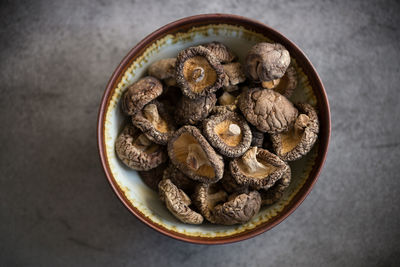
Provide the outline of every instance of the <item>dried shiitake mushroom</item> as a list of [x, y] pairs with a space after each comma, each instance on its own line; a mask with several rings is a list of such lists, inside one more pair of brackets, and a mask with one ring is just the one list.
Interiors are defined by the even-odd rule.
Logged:
[[173, 164], [191, 179], [206, 183], [215, 183], [223, 177], [224, 164], [222, 156], [218, 155], [197, 128], [193, 126], [184, 126], [176, 131], [168, 144], [168, 154]]
[[230, 194], [237, 193], [248, 193], [249, 189], [250, 188], [246, 185], [239, 185], [233, 177], [230, 170], [229, 165], [230, 164], [225, 164], [225, 168], [223, 177], [219, 182], [223, 189]]
[[181, 88], [183, 95], [191, 99], [205, 96], [216, 91], [222, 87], [225, 78], [223, 68], [218, 59], [207, 49], [201, 46], [191, 47], [180, 52], [177, 58], [175, 72], [176, 81], [179, 87]]
[[258, 191], [250, 191], [252, 192], [230, 196], [230, 200], [222, 204], [217, 205], [213, 210], [213, 216], [216, 223], [224, 225], [229, 225], [240, 224], [245, 223], [251, 220], [259, 211], [261, 204], [261, 199], [260, 195]]
[[237, 157], [241, 155], [250, 147], [252, 136], [250, 128], [244, 118], [238, 114], [233, 112], [226, 112], [214, 115], [204, 120], [203, 125], [203, 131], [205, 136], [213, 147], [214, 147], [223, 155], [229, 157]]
[[282, 175], [282, 178], [277, 181], [274, 185], [267, 190], [260, 190], [261, 200], [262, 198], [261, 204], [264, 205], [271, 205], [278, 201], [283, 196], [283, 192], [287, 189], [290, 184], [291, 178], [291, 172], [289, 167], [286, 172]]
[[268, 189], [278, 180], [279, 180], [289, 167], [288, 165], [277, 156], [266, 150], [255, 147], [251, 147], [241, 158], [234, 158], [230, 163], [230, 168], [232, 176], [233, 176], [238, 184], [243, 185], [247, 185], [255, 189]]
[[244, 116], [246, 117], [247, 121], [254, 125], [259, 131], [266, 132], [272, 134], [287, 131], [296, 119], [298, 112], [291, 102], [285, 97], [270, 89], [254, 88], [250, 88], [242, 93], [239, 98], [238, 105]]
[[170, 179], [178, 188], [183, 190], [184, 191], [189, 194], [193, 193], [198, 183], [198, 182], [195, 181], [189, 178], [183, 173], [174, 165], [173, 164], [169, 164], [169, 166], [165, 169], [163, 175], [162, 173], [162, 178], [165, 179]]
[[252, 139], [251, 146], [254, 146], [262, 148], [263, 147], [264, 137], [265, 134], [262, 132], [257, 130], [254, 126], [250, 126], [250, 127], [252, 134]]
[[214, 207], [219, 203], [224, 203], [228, 198], [228, 194], [217, 184], [208, 184], [202, 183], [197, 186], [195, 190], [193, 197], [193, 201], [196, 207], [205, 218], [212, 223], [216, 223], [216, 219], [214, 218], [213, 211]]
[[141, 79], [130, 86], [128, 88], [122, 97], [122, 109], [126, 115], [133, 115], [142, 110], [144, 106], [162, 94], [163, 90], [163, 86], [159, 80], [150, 76], [148, 76]]
[[175, 118], [178, 124], [182, 125], [187, 124], [195, 124], [201, 121], [207, 117], [214, 107], [216, 103], [217, 99], [215, 94], [210, 94], [206, 96], [193, 99], [191, 99], [184, 96], [181, 97], [177, 105], [175, 113]]
[[244, 82], [246, 79], [246, 77], [241, 65], [239, 62], [233, 62], [235, 63], [231, 63], [223, 65], [224, 73], [225, 73], [224, 88], [225, 91], [234, 91], [238, 89], [234, 88], [234, 86], [236, 86], [240, 83]]
[[175, 68], [176, 58], [165, 58], [167, 59], [162, 59], [157, 61], [150, 65], [148, 72], [149, 75], [155, 77], [160, 80], [163, 80], [168, 86], [172, 86], [176, 85], [175, 76]]
[[297, 85], [297, 74], [295, 69], [293, 66], [289, 66], [287, 70], [283, 77], [279, 79], [265, 82], [262, 82], [262, 86], [263, 88], [272, 89], [288, 98], [291, 96], [293, 92]]
[[146, 171], [156, 167], [167, 160], [167, 155], [164, 149], [159, 145], [152, 142], [142, 133], [138, 129], [131, 125], [127, 125], [123, 130], [121, 134], [117, 138], [115, 146], [116, 152], [121, 161], [126, 165], [131, 168], [140, 171]]
[[293, 161], [299, 159], [310, 151], [316, 141], [318, 136], [319, 126], [318, 118], [317, 114], [315, 110], [310, 104], [305, 103], [303, 104], [298, 104], [296, 105], [301, 114], [297, 116], [294, 125], [286, 132], [271, 135], [271, 139], [274, 149], [276, 153], [282, 160], [287, 161]]
[[138, 128], [152, 141], [159, 144], [165, 145], [171, 137], [175, 129], [175, 125], [174, 121], [171, 117], [169, 111], [168, 113], [163, 103], [155, 100], [148, 104], [141, 110], [132, 116], [132, 123]]
[[223, 44], [219, 42], [215, 42], [215, 41], [210, 43], [204, 44], [202, 46], [210, 50], [218, 60], [222, 63], [227, 63], [231, 62], [236, 59], [236, 57], [233, 53], [228, 47]]
[[162, 179], [158, 186], [161, 200], [165, 202], [167, 208], [176, 218], [185, 223], [190, 224], [201, 224], [203, 221], [203, 217], [198, 213], [192, 210], [189, 206], [191, 202], [190, 198], [181, 190], [174, 185], [169, 179]]
[[284, 75], [290, 63], [290, 56], [288, 51], [281, 44], [275, 43], [270, 43], [262, 42], [264, 43], [259, 43], [253, 46], [246, 56], [246, 62], [245, 69], [249, 78], [256, 82], [267, 82], [279, 79]]
[[158, 184], [161, 180], [163, 178], [163, 174], [168, 165], [167, 165], [166, 161], [155, 168], [152, 169], [147, 171], [139, 171], [139, 174], [145, 184], [149, 187], [155, 191], [158, 191]]

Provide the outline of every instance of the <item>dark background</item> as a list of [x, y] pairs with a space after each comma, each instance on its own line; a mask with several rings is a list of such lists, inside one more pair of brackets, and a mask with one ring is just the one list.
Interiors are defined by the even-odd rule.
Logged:
[[[0, 266], [124, 266], [128, 265], [161, 266], [267, 266], [394, 266], [400, 257], [399, 159], [400, 111], [399, 101], [400, 51], [400, 6], [398, 1], [230, 1], [103, 1], [37, 1], [31, 2], [1, 1], [0, 18]], [[116, 66], [132, 47], [148, 34], [167, 23], [186, 16], [214, 12], [234, 13], [258, 20], [276, 29], [293, 41], [307, 54], [319, 73], [327, 91], [332, 111], [332, 137], [325, 166], [312, 192], [298, 209], [282, 223], [266, 233], [246, 241], [222, 246], [201, 246], [176, 241], [151, 230], [127, 211], [115, 196], [106, 179], [99, 160], [96, 142], [96, 122], [99, 104], [107, 82]]]

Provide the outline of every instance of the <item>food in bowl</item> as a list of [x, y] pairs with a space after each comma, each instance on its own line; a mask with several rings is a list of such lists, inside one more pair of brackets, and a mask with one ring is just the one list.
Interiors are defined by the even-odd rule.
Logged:
[[181, 222], [189, 224], [200, 224], [206, 221], [216, 224], [229, 225], [247, 223], [258, 213], [262, 205], [271, 205], [280, 199], [291, 180], [291, 170], [288, 162], [298, 160], [311, 150], [318, 137], [319, 126], [318, 117], [313, 107], [306, 103], [292, 103], [289, 99], [296, 87], [297, 81], [296, 70], [292, 67], [289, 53], [283, 45], [276, 43], [261, 42], [253, 46], [248, 52], [243, 66], [236, 61], [237, 57], [227, 46], [219, 42], [212, 42], [187, 48], [179, 52], [176, 58], [167, 58], [156, 61], [148, 69], [148, 75], [129, 86], [122, 97], [122, 110], [131, 119], [116, 140], [115, 149], [120, 160], [131, 169], [139, 171], [146, 184], [157, 190], [167, 209]]

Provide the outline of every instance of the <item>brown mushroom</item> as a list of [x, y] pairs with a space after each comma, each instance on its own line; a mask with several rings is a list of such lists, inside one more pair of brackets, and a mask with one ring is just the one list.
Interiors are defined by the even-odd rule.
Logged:
[[161, 200], [165, 202], [167, 209], [178, 219], [184, 223], [191, 224], [201, 224], [203, 221], [203, 217], [198, 213], [192, 210], [189, 206], [191, 202], [190, 198], [181, 190], [176, 187], [169, 179], [162, 179], [158, 186]]
[[219, 182], [225, 191], [231, 194], [236, 193], [248, 193], [249, 189], [247, 185], [239, 185], [233, 177], [230, 170], [229, 165], [230, 164], [225, 164], [225, 168], [223, 177]]
[[242, 93], [239, 98], [238, 105], [248, 122], [254, 125], [260, 132], [277, 133], [287, 131], [296, 119], [298, 112], [291, 102], [285, 97], [270, 89], [255, 88], [251, 88]]
[[264, 140], [264, 133], [260, 131], [257, 130], [254, 126], [250, 126], [250, 127], [252, 134], [252, 139], [251, 146], [254, 146], [262, 148]]
[[205, 96], [216, 91], [223, 86], [224, 78], [224, 73], [223, 68], [216, 57], [207, 49], [201, 46], [191, 47], [180, 52], [177, 58], [175, 72], [176, 81], [179, 87], [181, 88], [183, 95], [191, 99]]
[[291, 65], [286, 71], [286, 72], [283, 77], [277, 80], [267, 81], [269, 82], [262, 82], [262, 87], [265, 88], [272, 89], [288, 98], [291, 96], [298, 83], [297, 78], [297, 74], [295, 68]]
[[152, 141], [159, 144], [165, 145], [171, 137], [175, 129], [175, 125], [174, 121], [169, 114], [164, 106], [164, 104], [155, 100], [148, 104], [141, 110], [132, 116], [132, 123], [138, 128]]
[[175, 76], [175, 68], [176, 58], [165, 58], [167, 59], [162, 59], [157, 61], [150, 65], [148, 72], [149, 75], [155, 77], [160, 80], [163, 80], [168, 86], [172, 86], [176, 85]]
[[148, 171], [139, 171], [139, 174], [145, 184], [149, 187], [155, 191], [158, 191], [158, 184], [161, 180], [163, 177], [164, 170], [168, 167], [167, 163], [165, 162], [154, 168]]
[[236, 86], [240, 83], [244, 82], [246, 79], [246, 77], [241, 65], [239, 62], [233, 62], [235, 63], [231, 63], [223, 65], [223, 67], [225, 75], [224, 86], [224, 90], [229, 92], [237, 90], [234, 86]]
[[219, 203], [223, 203], [228, 199], [228, 194], [217, 184], [208, 184], [202, 183], [197, 186], [194, 193], [193, 197], [193, 201], [196, 207], [200, 212], [208, 221], [212, 223], [216, 223], [216, 219], [214, 218], [213, 211], [214, 207]]
[[162, 94], [163, 87], [159, 80], [150, 76], [148, 76], [141, 79], [130, 86], [128, 88], [122, 97], [122, 110], [128, 115], [133, 115], [142, 110], [144, 106]]
[[163, 176], [162, 174], [163, 179], [170, 179], [178, 188], [183, 190], [184, 191], [189, 194], [193, 193], [198, 183], [195, 181], [189, 178], [183, 173], [174, 165], [173, 164], [169, 164], [169, 165], [164, 171]]
[[229, 157], [237, 157], [241, 155], [250, 147], [252, 136], [250, 128], [244, 118], [238, 114], [233, 112], [226, 112], [214, 115], [204, 120], [203, 125], [203, 131], [205, 136], [213, 147], [214, 147], [223, 155]]
[[206, 96], [193, 99], [191, 99], [184, 96], [181, 97], [177, 105], [175, 113], [175, 118], [178, 124], [195, 124], [201, 121], [207, 117], [214, 107], [216, 103], [217, 99], [215, 94], [210, 94]]
[[146, 171], [156, 167], [167, 160], [167, 155], [162, 147], [152, 142], [142, 133], [138, 129], [131, 125], [127, 125], [118, 137], [116, 141], [115, 149], [118, 156], [125, 165], [133, 169], [140, 171]]
[[251, 147], [241, 158], [234, 158], [230, 163], [230, 168], [232, 176], [233, 176], [238, 184], [243, 185], [247, 185], [255, 189], [268, 189], [278, 180], [279, 180], [289, 167], [288, 165], [277, 156], [266, 150], [255, 147]]
[[237, 195], [233, 195], [232, 199], [222, 204], [217, 205], [213, 210], [213, 216], [216, 223], [224, 225], [229, 225], [240, 224], [245, 223], [251, 220], [259, 211], [261, 204], [261, 198], [259, 192], [255, 191], [250, 191], [252, 192], [239, 194]]
[[319, 130], [319, 123], [317, 114], [315, 110], [311, 105], [305, 103], [296, 105], [299, 110], [301, 114], [297, 117], [295, 122], [293, 126], [289, 131], [277, 134], [272, 134], [271, 139], [274, 149], [276, 153], [282, 160], [287, 161], [293, 161], [299, 159], [308, 153], [312, 148], [317, 139]]
[[286, 172], [282, 175], [282, 178], [277, 181], [276, 182], [272, 187], [266, 190], [260, 190], [261, 200], [262, 198], [261, 204], [264, 205], [271, 205], [278, 201], [278, 200], [282, 198], [284, 191], [289, 187], [291, 180], [291, 172], [289, 167]]
[[210, 43], [204, 44], [202, 46], [210, 50], [218, 60], [222, 63], [227, 63], [231, 62], [236, 59], [236, 57], [233, 53], [228, 47], [223, 44], [215, 41]]
[[281, 78], [285, 73], [290, 63], [290, 56], [288, 51], [281, 44], [275, 43], [268, 43], [264, 42], [257, 44], [251, 48], [246, 57], [246, 62], [245, 69], [249, 78], [256, 82], [266, 82], [276, 80]]
[[168, 144], [168, 154], [173, 164], [191, 179], [206, 183], [215, 183], [223, 177], [224, 164], [222, 156], [218, 155], [197, 128], [193, 126], [184, 126], [176, 131]]

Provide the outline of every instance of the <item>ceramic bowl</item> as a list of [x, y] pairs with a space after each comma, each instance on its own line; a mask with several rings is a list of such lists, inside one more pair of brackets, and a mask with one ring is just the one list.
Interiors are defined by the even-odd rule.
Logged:
[[[315, 183], [323, 165], [327, 152], [330, 134], [330, 116], [328, 100], [322, 83], [311, 63], [298, 47], [278, 32], [259, 22], [241, 16], [222, 14], [209, 14], [189, 17], [170, 23], [147, 36], [132, 49], [117, 67], [108, 83], [99, 110], [97, 135], [100, 156], [103, 167], [108, 180], [116, 194], [125, 206], [140, 220], [152, 228], [166, 235], [181, 240], [201, 244], [218, 244], [234, 242], [253, 237], [270, 229], [282, 221], [298, 207], [310, 191]], [[117, 157], [115, 152], [114, 143], [126, 120], [120, 109], [120, 98], [126, 88], [145, 74], [149, 65], [162, 58], [175, 57], [180, 50], [195, 45], [206, 43], [212, 41], [220, 41], [232, 49], [242, 63], [251, 46], [259, 42], [277, 42], [283, 44], [289, 51], [299, 78], [299, 83], [291, 99], [295, 102], [308, 102], [317, 109], [320, 123], [319, 139], [310, 153], [305, 157], [290, 164], [292, 171], [292, 182], [282, 198], [276, 204], [262, 208], [258, 214], [249, 222], [242, 225], [226, 226], [204, 223], [200, 225], [189, 225], [182, 223], [172, 216], [159, 199], [157, 194], [145, 185], [139, 177], [137, 172], [126, 167]]]

